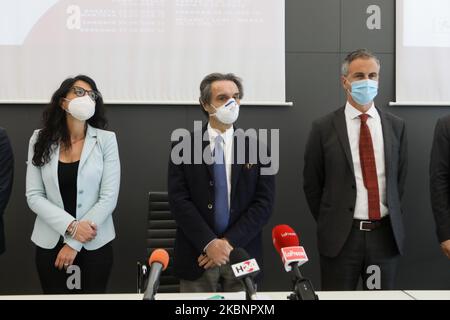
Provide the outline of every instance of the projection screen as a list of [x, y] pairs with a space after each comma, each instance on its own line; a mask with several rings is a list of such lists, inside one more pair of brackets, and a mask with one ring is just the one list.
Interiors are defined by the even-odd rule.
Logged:
[[0, 103], [39, 103], [48, 102], [51, 95], [66, 77], [84, 73], [95, 79], [107, 103], [142, 104], [184, 104], [197, 103], [200, 80], [207, 74], [213, 72], [232, 72], [243, 78], [245, 90], [245, 102], [252, 104], [285, 104], [285, 65], [284, 0], [69, 0], [0, 0], [0, 85]]
[[391, 104], [404, 105], [450, 105], [450, 0], [398, 0], [396, 8], [396, 26], [397, 30], [396, 37], [396, 102]]

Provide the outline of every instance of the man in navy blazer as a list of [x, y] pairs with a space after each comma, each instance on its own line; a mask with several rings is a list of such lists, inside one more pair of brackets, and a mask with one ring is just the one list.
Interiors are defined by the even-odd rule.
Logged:
[[10, 142], [5, 130], [2, 128], [0, 128], [0, 254], [2, 254], [5, 250], [4, 228], [3, 223], [3, 215], [11, 194], [13, 179], [13, 171], [14, 161], [13, 154]]
[[[262, 229], [271, 216], [274, 201], [275, 185], [274, 175], [264, 174], [264, 166], [257, 155], [255, 162], [250, 161], [249, 150], [251, 145], [255, 140], [245, 138], [245, 147], [239, 149], [239, 144], [236, 139], [240, 130], [234, 128], [233, 123], [238, 117], [240, 100], [243, 95], [241, 80], [232, 74], [213, 73], [205, 77], [200, 86], [201, 95], [200, 102], [209, 119], [208, 124], [202, 128], [201, 132], [193, 132], [188, 139], [192, 148], [188, 163], [178, 163], [174, 158], [174, 149], [182, 143], [174, 143], [168, 170], [168, 187], [170, 207], [177, 223], [177, 229], [174, 253], [174, 271], [180, 279], [180, 292], [242, 291], [242, 285], [235, 278], [229, 265], [229, 254], [233, 248], [244, 248], [262, 267]], [[202, 136], [201, 151], [206, 157], [202, 156], [199, 162], [194, 154], [196, 150], [195, 135]], [[245, 161], [238, 161], [239, 155], [245, 148]], [[214, 158], [211, 164], [208, 160], [208, 155]], [[226, 161], [221, 164], [218, 154]]]

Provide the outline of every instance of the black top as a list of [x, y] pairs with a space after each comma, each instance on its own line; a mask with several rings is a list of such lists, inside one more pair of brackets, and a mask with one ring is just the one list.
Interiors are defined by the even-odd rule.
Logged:
[[66, 163], [59, 161], [58, 172], [58, 179], [60, 191], [64, 205], [65, 211], [71, 214], [75, 219], [76, 217], [77, 188], [77, 178], [79, 163], [79, 161], [71, 163]]

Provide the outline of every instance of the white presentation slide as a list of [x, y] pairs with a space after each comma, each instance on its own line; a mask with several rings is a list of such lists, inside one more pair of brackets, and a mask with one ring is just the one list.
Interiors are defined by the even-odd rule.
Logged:
[[450, 0], [398, 0], [397, 4], [396, 77], [396, 97], [397, 103], [405, 104], [432, 105], [450, 105], [450, 79], [449, 75], [450, 67]]
[[51, 95], [65, 78], [79, 74], [89, 75], [95, 80], [106, 101], [110, 103], [147, 103], [176, 104], [195, 103], [199, 96], [199, 85], [203, 77], [212, 72], [233, 72], [243, 79], [245, 93], [244, 102], [259, 104], [285, 104], [285, 63], [284, 0], [58, 0], [0, 0], [0, 103], [19, 102], [40, 103], [49, 101]]
[[406, 0], [404, 3], [404, 31], [403, 44], [407, 47], [450, 47], [450, 0], [433, 0], [429, 1], [417, 0]]

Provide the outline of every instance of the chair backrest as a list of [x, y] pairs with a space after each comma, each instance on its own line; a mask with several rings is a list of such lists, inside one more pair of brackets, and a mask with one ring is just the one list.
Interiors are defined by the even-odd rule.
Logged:
[[164, 293], [175, 292], [179, 292], [179, 279], [174, 275], [173, 266], [174, 245], [176, 233], [176, 223], [170, 211], [167, 192], [149, 192], [149, 208], [148, 217], [147, 240], [147, 252], [148, 256], [156, 249], [160, 248], [168, 251], [170, 258], [168, 268], [162, 273], [159, 286], [158, 292]]

